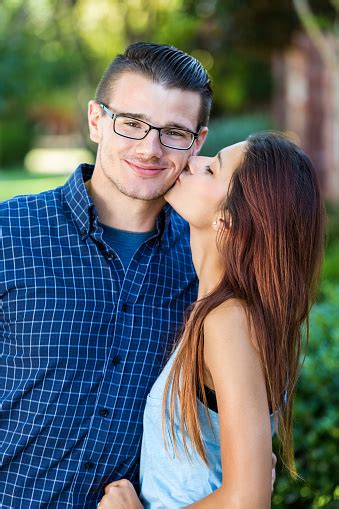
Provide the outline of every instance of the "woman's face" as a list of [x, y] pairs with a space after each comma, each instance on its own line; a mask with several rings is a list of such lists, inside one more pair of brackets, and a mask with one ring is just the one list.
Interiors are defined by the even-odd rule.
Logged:
[[222, 149], [215, 157], [192, 156], [188, 160], [187, 166], [183, 171], [178, 178], [174, 186], [166, 193], [165, 198], [167, 202], [171, 204], [176, 211], [193, 226], [197, 228], [211, 228], [214, 221], [220, 217], [219, 211], [226, 197], [230, 181], [234, 171], [240, 164], [246, 148], [246, 142], [241, 142]]

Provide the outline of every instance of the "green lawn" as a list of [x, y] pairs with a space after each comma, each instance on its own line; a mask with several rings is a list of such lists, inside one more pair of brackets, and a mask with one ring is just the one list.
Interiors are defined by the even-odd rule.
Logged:
[[68, 177], [68, 175], [59, 175], [55, 176], [49, 175], [34, 175], [22, 169], [12, 169], [10, 170], [0, 170], [0, 201], [2, 201], [17, 195], [24, 194], [33, 194], [50, 189], [51, 189], [64, 184]]

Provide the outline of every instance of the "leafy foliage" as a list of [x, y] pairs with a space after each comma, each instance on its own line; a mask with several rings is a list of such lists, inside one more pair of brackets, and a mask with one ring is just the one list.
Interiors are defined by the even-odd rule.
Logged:
[[[291, 481], [284, 472], [278, 472], [277, 484], [273, 497], [272, 507], [278, 508], [305, 509], [325, 507], [331, 509], [338, 507], [339, 501], [339, 458], [337, 449], [339, 434], [338, 410], [339, 406], [339, 325], [338, 315], [339, 305], [339, 277], [337, 283], [333, 284], [325, 280], [322, 289], [322, 301], [316, 304], [311, 312], [309, 350], [302, 371], [297, 393], [295, 409], [295, 431], [294, 435], [296, 459], [298, 471], [303, 480], [296, 482]], [[337, 266], [339, 263], [339, 251], [337, 251]]]
[[221, 149], [226, 146], [245, 140], [249, 134], [273, 128], [273, 122], [269, 116], [262, 113], [258, 114], [225, 117], [210, 121], [208, 136], [202, 148], [201, 155], [214, 155]]

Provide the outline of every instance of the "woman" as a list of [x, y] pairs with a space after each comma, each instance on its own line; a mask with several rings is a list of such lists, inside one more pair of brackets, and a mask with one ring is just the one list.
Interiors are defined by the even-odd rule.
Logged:
[[308, 314], [315, 297], [323, 254], [324, 216], [316, 174], [308, 158], [297, 146], [279, 134], [264, 133], [250, 136], [247, 141], [225, 148], [215, 158], [191, 157], [187, 166], [165, 198], [175, 210], [189, 222], [193, 260], [199, 280], [198, 300], [192, 308], [175, 351], [148, 396], [144, 416], [144, 431], [141, 458], [141, 503], [128, 480], [117, 481], [108, 485], [99, 509], [177, 508], [186, 506], [197, 508], [264, 509], [270, 507], [271, 489], [271, 432], [270, 413], [274, 419], [281, 445], [283, 461], [292, 476], [296, 476], [292, 440], [292, 413], [293, 399], [300, 366], [303, 326], [308, 340]]

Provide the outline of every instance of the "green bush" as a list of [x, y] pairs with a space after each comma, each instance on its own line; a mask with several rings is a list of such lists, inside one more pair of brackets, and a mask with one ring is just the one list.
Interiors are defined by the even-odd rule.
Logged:
[[[323, 267], [323, 279], [332, 283], [337, 282], [339, 283], [339, 238], [332, 240], [328, 247], [326, 251], [326, 256]], [[338, 316], [339, 314], [339, 308], [338, 310]]]
[[326, 255], [324, 263], [322, 276], [323, 280], [333, 283], [339, 283], [339, 204], [327, 204], [327, 238]]
[[15, 118], [8, 118], [1, 120], [0, 127], [0, 171], [3, 167], [22, 163], [26, 154], [31, 147], [33, 138], [33, 134], [32, 127], [29, 123], [24, 115], [14, 115]]
[[273, 128], [272, 120], [266, 114], [254, 114], [241, 116], [222, 118], [211, 121], [209, 125], [209, 133], [200, 155], [206, 155], [210, 156], [214, 155], [225, 146], [245, 140], [249, 134], [256, 132]]
[[334, 509], [339, 507], [339, 457], [337, 448], [339, 433], [338, 411], [339, 405], [339, 285], [324, 281], [322, 291], [323, 301], [315, 305], [311, 313], [309, 350], [302, 371], [297, 391], [295, 410], [295, 423], [294, 438], [297, 469], [303, 480], [299, 481], [292, 481], [286, 473], [277, 468], [277, 480], [272, 501], [272, 507], [282, 509], [312, 509], [319, 508]]

